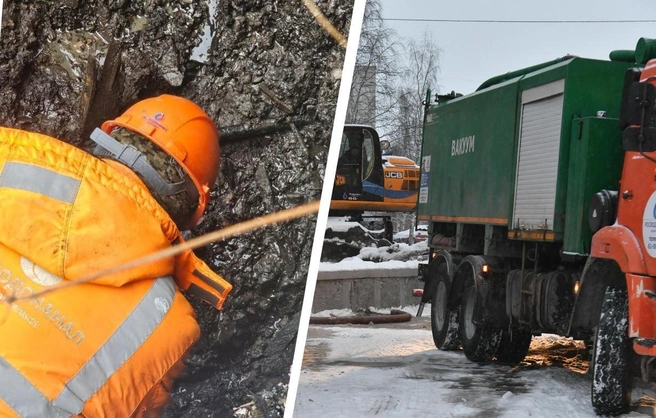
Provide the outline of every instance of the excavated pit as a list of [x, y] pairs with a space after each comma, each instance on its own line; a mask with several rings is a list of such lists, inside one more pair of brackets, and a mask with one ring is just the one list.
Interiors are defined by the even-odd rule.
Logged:
[[[319, 198], [345, 51], [323, 31], [300, 1], [202, 0], [64, 0], [60, 2], [4, 0], [0, 38], [0, 124], [47, 134], [82, 147], [89, 147], [88, 134], [99, 122], [117, 115], [139, 99], [165, 93], [182, 95], [198, 103], [222, 129], [222, 161], [219, 180], [206, 219], [192, 234], [196, 235]], [[309, 217], [232, 238], [197, 251], [213, 269], [235, 285], [222, 313], [193, 300], [204, 334], [189, 357], [185, 375], [176, 384], [167, 417], [282, 416], [315, 225], [315, 218]], [[352, 11], [351, 0], [319, 0], [317, 5], [343, 34], [347, 35]], [[204, 45], [195, 50], [202, 37]]]

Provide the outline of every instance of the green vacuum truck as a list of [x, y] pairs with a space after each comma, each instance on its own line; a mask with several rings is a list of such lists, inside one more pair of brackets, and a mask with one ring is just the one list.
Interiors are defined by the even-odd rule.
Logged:
[[437, 96], [436, 104], [426, 104], [417, 211], [418, 220], [429, 224], [430, 261], [419, 268], [424, 287], [420, 310], [430, 302], [432, 335], [439, 350], [462, 350], [471, 361], [517, 364], [526, 356], [533, 334], [552, 333], [585, 341], [592, 351], [592, 405], [597, 413], [615, 415], [628, 410], [633, 370], [641, 370], [643, 379], [650, 379], [651, 364], [656, 355], [656, 85], [656, 51], [656, 41], [642, 37], [634, 50], [612, 52], [608, 61], [568, 56], [486, 80], [474, 93], [463, 96], [455, 93]]

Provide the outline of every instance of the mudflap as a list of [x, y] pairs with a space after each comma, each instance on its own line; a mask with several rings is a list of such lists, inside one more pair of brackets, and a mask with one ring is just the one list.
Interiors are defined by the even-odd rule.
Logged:
[[419, 280], [424, 282], [423, 294], [420, 302], [421, 304], [430, 303], [432, 296], [432, 292], [434, 291], [435, 281], [429, 272], [430, 268], [430, 264], [419, 264], [418, 268], [419, 276]]
[[509, 324], [509, 319], [506, 313], [506, 298], [505, 275], [503, 271], [495, 272], [487, 277], [477, 276], [475, 284], [478, 292], [482, 300], [483, 307], [488, 314], [481, 320], [485, 324], [500, 329], [505, 329]]
[[422, 296], [419, 305], [416, 317], [421, 317], [426, 303], [429, 303], [432, 297], [432, 293], [426, 293], [434, 289], [435, 284], [432, 282], [436, 281], [430, 279], [429, 270], [429, 264], [424, 264], [420, 263], [418, 266], [418, 275], [420, 281], [424, 282], [424, 287]]

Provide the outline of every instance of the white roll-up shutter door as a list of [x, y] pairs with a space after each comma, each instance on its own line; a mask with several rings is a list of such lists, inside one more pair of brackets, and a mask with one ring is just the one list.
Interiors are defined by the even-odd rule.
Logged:
[[553, 230], [561, 133], [564, 79], [525, 91], [522, 96], [521, 124], [513, 217], [513, 227], [528, 230]]

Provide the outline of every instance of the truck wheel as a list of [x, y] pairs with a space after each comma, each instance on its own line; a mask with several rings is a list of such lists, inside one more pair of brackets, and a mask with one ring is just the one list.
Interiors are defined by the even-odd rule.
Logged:
[[461, 307], [460, 316], [460, 336], [463, 349], [467, 358], [472, 361], [477, 362], [488, 362], [492, 360], [498, 349], [501, 338], [501, 330], [495, 329], [481, 320], [489, 314], [485, 310], [481, 295], [473, 283], [465, 291]]
[[628, 410], [630, 399], [630, 361], [631, 347], [628, 335], [628, 306], [626, 290], [608, 287], [606, 291], [604, 301], [602, 306], [593, 349], [593, 378], [591, 395], [592, 405], [598, 415], [618, 415]]
[[459, 326], [459, 321], [460, 307], [454, 310], [448, 309], [448, 300], [450, 292], [450, 284], [447, 273], [447, 269], [445, 264], [441, 264], [437, 270], [435, 290], [432, 297], [431, 306], [431, 329], [434, 342], [437, 348], [441, 350], [448, 351], [456, 350], [460, 347]]
[[496, 355], [496, 360], [503, 363], [515, 366], [524, 359], [528, 352], [532, 336], [531, 330], [525, 327], [517, 325], [511, 325], [508, 329], [504, 330], [501, 339]]

